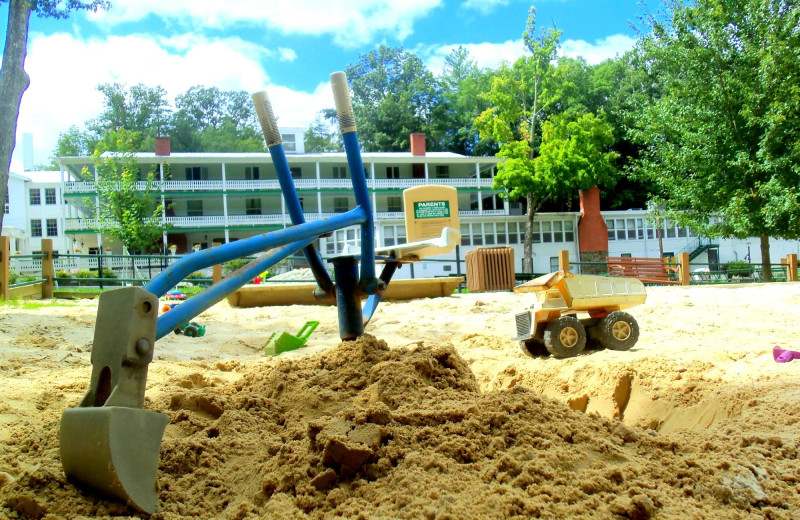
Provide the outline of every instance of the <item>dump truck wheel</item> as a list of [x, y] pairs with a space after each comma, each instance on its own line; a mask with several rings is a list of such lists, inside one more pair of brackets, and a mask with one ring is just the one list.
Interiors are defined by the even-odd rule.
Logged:
[[610, 313], [602, 319], [598, 327], [600, 334], [599, 338], [600, 342], [604, 347], [612, 350], [623, 351], [628, 350], [634, 346], [638, 340], [639, 336], [639, 329], [638, 324], [634, 318], [630, 314], [620, 311], [615, 311]]
[[527, 355], [534, 358], [538, 358], [549, 355], [549, 354], [543, 343], [534, 339], [520, 340], [519, 344], [522, 351]]
[[183, 333], [184, 335], [190, 337], [197, 337], [199, 333], [199, 330], [197, 326], [193, 325], [188, 325], [184, 328]]
[[582, 323], [575, 316], [561, 316], [549, 324], [546, 329], [544, 335], [544, 344], [548, 352], [557, 358], [564, 358], [577, 356], [585, 348], [586, 342], [586, 332]]

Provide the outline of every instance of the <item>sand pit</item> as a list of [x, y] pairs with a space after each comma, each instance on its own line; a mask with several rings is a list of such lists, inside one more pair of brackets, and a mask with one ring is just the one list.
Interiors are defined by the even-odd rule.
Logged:
[[[199, 317], [209, 330], [203, 339], [171, 336], [158, 343], [148, 382], [146, 407], [170, 415], [161, 451], [158, 519], [335, 518], [796, 518], [800, 507], [800, 360], [779, 365], [772, 359], [772, 347], [800, 350], [800, 329], [797, 324], [800, 284], [776, 284], [728, 287], [650, 287], [647, 304], [630, 310], [641, 326], [641, 341], [629, 352], [595, 351], [567, 360], [527, 357], [512, 340], [513, 313], [531, 303], [532, 295], [476, 294], [404, 303], [382, 303], [364, 338], [350, 344], [339, 344], [335, 308], [304, 306], [234, 309], [222, 302]], [[78, 490], [64, 479], [58, 456], [58, 423], [63, 408], [76, 405], [88, 386], [95, 301], [31, 309], [4, 306], [0, 321], [0, 518], [140, 518], [125, 505]], [[305, 349], [266, 359], [259, 352], [271, 331], [297, 331], [309, 318], [322, 321]]]

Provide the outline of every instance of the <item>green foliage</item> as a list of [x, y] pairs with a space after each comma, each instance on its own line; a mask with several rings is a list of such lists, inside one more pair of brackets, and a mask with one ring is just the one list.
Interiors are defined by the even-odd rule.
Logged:
[[[139, 167], [133, 152], [140, 137], [139, 133], [120, 128], [108, 132], [92, 155], [92, 160], [98, 175], [97, 189], [100, 202], [98, 218], [100, 231], [121, 241], [131, 253], [145, 252], [155, 247], [162, 234], [163, 226], [160, 222], [162, 207], [157, 201], [154, 187], [155, 175], [152, 171], [146, 173], [142, 181]], [[107, 150], [116, 150], [116, 153], [105, 153]]]
[[410, 134], [414, 132], [424, 132], [430, 147], [437, 149], [442, 137], [440, 128], [436, 125], [441, 87], [419, 57], [400, 48], [393, 48], [382, 45], [369, 53], [359, 56], [359, 61], [345, 68], [353, 95], [353, 105], [358, 126], [360, 143], [366, 151], [407, 151], [410, 147]]
[[88, 270], [78, 270], [75, 274], [75, 278], [80, 279], [88, 278], [92, 278], [93, 277], [92, 273]]
[[343, 151], [343, 145], [340, 134], [337, 128], [323, 121], [323, 116], [327, 111], [322, 111], [316, 118], [306, 131], [304, 137], [305, 153], [338, 152]]
[[746, 261], [740, 260], [736, 260], [727, 263], [724, 269], [726, 273], [730, 276], [742, 276], [747, 277], [752, 276], [753, 272], [753, 265]]
[[800, 39], [800, 5], [774, 0], [699, 0], [690, 4], [671, 4], [669, 25], [652, 19], [652, 33], [643, 39], [634, 57], [642, 90], [652, 94], [643, 106], [631, 111], [632, 139], [644, 149], [634, 168], [637, 174], [656, 185], [674, 219], [708, 237], [761, 237], [762, 266], [766, 281], [771, 277], [768, 236], [790, 239], [800, 238], [800, 146], [796, 137], [800, 134]]
[[11, 270], [9, 270], [8, 276], [9, 282], [7, 283], [11, 284], [15, 284], [19, 278], [19, 274], [15, 271]]
[[58, 270], [55, 275], [56, 278], [71, 278], [71, 274], [69, 271], [63, 270]]
[[223, 266], [224, 273], [227, 275], [235, 271], [248, 264], [253, 258], [238, 258], [224, 263]]
[[[102, 270], [102, 278], [117, 278], [117, 276], [111, 269], [104, 267]], [[98, 274], [100, 272], [96, 269], [91, 271], [89, 277], [100, 278]]]

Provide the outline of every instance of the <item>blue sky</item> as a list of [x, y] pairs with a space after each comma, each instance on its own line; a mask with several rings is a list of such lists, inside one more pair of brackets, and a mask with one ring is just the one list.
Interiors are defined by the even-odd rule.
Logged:
[[[113, 7], [109, 12], [76, 14], [67, 20], [31, 19], [26, 66], [32, 82], [22, 102], [12, 171], [22, 171], [22, 133], [32, 133], [35, 163], [47, 163], [60, 133], [99, 114], [103, 100], [95, 88], [99, 83], [116, 81], [128, 84], [163, 85], [171, 99], [194, 85], [251, 91], [268, 90], [281, 126], [307, 126], [319, 110], [334, 106], [327, 82], [329, 72], [341, 70], [380, 44], [403, 47], [418, 54], [435, 74], [440, 70], [444, 55], [463, 44], [481, 66], [494, 67], [504, 60], [511, 62], [524, 53], [521, 37], [531, 4], [537, 7], [537, 26], [554, 26], [563, 32], [561, 54], [584, 57], [593, 64], [632, 48], [636, 34], [631, 25], [642, 13], [641, 0], [541, 0], [536, 2], [511, 0], [294, 0], [279, 2], [272, 0], [112, 0]], [[1, 6], [0, 25], [7, 27], [7, 3]]]

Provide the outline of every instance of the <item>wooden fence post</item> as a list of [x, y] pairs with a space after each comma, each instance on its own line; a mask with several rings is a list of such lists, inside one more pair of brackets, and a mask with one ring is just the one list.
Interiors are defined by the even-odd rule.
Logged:
[[682, 252], [678, 254], [679, 270], [678, 274], [681, 285], [685, 286], [690, 285], [690, 261], [688, 252]]
[[6, 236], [0, 236], [0, 299], [7, 300], [9, 296], [9, 281], [10, 259], [10, 239]]
[[789, 254], [787, 257], [788, 268], [788, 272], [787, 281], [798, 282], [798, 254]]
[[[222, 278], [222, 265], [220, 264], [213, 265], [212, 283], [215, 284], [219, 282]], [[222, 244], [218, 242], [213, 242], [211, 247], [216, 247]]]
[[559, 264], [559, 271], [569, 272], [570, 270], [569, 254], [568, 250], [560, 250], [558, 258]]
[[45, 280], [42, 284], [42, 289], [41, 298], [53, 298], [54, 282], [54, 274], [53, 243], [52, 239], [41, 239], [42, 260], [42, 273], [41, 277]]

